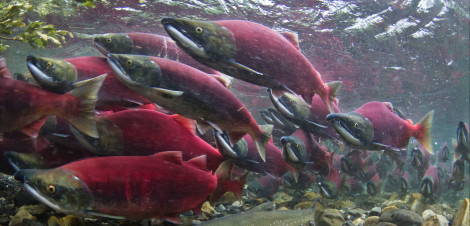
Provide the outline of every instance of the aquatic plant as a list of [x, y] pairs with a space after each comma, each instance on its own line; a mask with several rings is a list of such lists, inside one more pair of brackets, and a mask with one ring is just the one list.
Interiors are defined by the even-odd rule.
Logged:
[[[2, 40], [22, 41], [27, 43], [36, 48], [44, 48], [50, 44], [61, 47], [67, 37], [74, 38], [71, 32], [64, 30], [57, 30], [53, 24], [48, 24], [39, 20], [29, 21], [26, 18], [27, 14], [34, 11], [41, 16], [47, 15], [52, 9], [53, 5], [57, 6], [57, 4], [53, 4], [50, 2], [46, 4], [38, 3], [37, 5], [27, 1], [17, 0], [8, 3], [0, 3], [0, 52], [4, 51], [10, 46], [4, 44]], [[85, 6], [94, 7], [93, 0], [76, 0]]]

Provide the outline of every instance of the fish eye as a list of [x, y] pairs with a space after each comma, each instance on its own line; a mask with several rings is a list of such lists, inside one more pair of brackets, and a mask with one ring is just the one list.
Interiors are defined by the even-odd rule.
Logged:
[[111, 42], [112, 44], [112, 39], [110, 38], [109, 37], [106, 41], [106, 43], [110, 44]]
[[198, 26], [195, 30], [196, 33], [198, 34], [202, 34], [203, 32], [203, 28], [199, 27]]
[[127, 60], [126, 63], [127, 66], [129, 67], [133, 65], [133, 64], [132, 60]]
[[48, 185], [47, 190], [47, 192], [52, 194], [52, 192], [53, 194], [56, 190], [54, 185]]
[[354, 125], [354, 129], [355, 127], [357, 130], [358, 126], [358, 123], [355, 123]]
[[49, 61], [47, 64], [47, 68], [49, 68], [53, 66], [54, 64], [53, 63]]
[[297, 143], [296, 148], [300, 148], [300, 145], [298, 144]]

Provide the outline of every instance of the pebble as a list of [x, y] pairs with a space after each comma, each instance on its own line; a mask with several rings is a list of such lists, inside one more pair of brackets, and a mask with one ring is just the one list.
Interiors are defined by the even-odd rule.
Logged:
[[433, 211], [428, 209], [428, 210], [423, 211], [421, 215], [423, 219], [424, 220], [430, 217], [432, 217], [436, 215], [437, 214]]
[[332, 226], [341, 225], [346, 222], [345, 221], [345, 220], [339, 211], [335, 209], [325, 209], [321, 214], [318, 219], [318, 226]]
[[47, 224], [49, 226], [83, 226], [85, 225], [81, 218], [75, 216], [69, 215], [68, 215], [64, 217], [60, 217], [52, 216], [48, 219]]
[[382, 212], [382, 209], [379, 207], [374, 207], [374, 209], [373, 207], [369, 213], [369, 216], [380, 216]]
[[447, 219], [444, 216], [440, 215], [432, 215], [434, 216], [429, 216], [425, 219], [423, 221], [422, 226], [447, 226], [449, 223]]
[[382, 216], [386, 211], [390, 210], [397, 209], [399, 209], [395, 206], [388, 206], [384, 208], [383, 207], [381, 214], [382, 212]]
[[211, 219], [212, 215], [214, 215], [216, 212], [216, 210], [212, 207], [208, 201], [207, 201], [205, 202], [204, 202], [201, 208], [201, 211], [203, 215], [206, 219]]
[[38, 225], [37, 219], [27, 211], [24, 209], [20, 209], [12, 219], [10, 220], [9, 225], [9, 226], [13, 226], [32, 225]]
[[396, 226], [398, 225], [393, 223], [387, 222], [380, 222], [375, 226]]
[[379, 217], [377, 216], [371, 216], [367, 218], [366, 218], [363, 223], [363, 226], [376, 226], [374, 225], [378, 224], [379, 220]]
[[410, 225], [410, 226], [414, 225], [418, 226], [422, 224], [423, 220], [420, 215], [414, 212], [408, 210], [400, 209], [392, 209], [385, 212], [383, 212], [379, 219], [379, 222], [386, 222], [393, 223], [399, 225]]

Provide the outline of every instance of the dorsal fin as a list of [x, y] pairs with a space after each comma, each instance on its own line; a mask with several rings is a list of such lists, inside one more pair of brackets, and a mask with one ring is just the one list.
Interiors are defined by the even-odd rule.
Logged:
[[208, 74], [217, 80], [224, 86], [228, 89], [230, 90], [231, 88], [233, 78], [227, 75], [223, 74]]
[[282, 35], [296, 48], [300, 51], [300, 47], [298, 41], [298, 35], [294, 33], [290, 32], [282, 32], [281, 35]]
[[196, 135], [196, 121], [176, 114], [171, 116], [173, 119], [179, 123], [186, 129], [190, 132], [192, 133], [190, 134]]
[[180, 151], [167, 151], [163, 152], [160, 152], [153, 155], [152, 156], [157, 158], [165, 160], [179, 165], [182, 165], [183, 162], [182, 157], [182, 152]]
[[189, 163], [197, 168], [202, 170], [204, 171], [208, 171], [207, 166], [207, 157], [206, 155], [203, 155], [196, 157], [189, 160], [188, 163]]
[[390, 102], [383, 102], [384, 105], [392, 112], [394, 112], [392, 103]]

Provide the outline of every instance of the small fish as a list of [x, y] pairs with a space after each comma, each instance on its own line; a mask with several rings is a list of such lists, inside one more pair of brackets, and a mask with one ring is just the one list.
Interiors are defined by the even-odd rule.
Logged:
[[344, 194], [351, 196], [362, 193], [364, 189], [359, 180], [358, 180], [353, 177], [349, 177], [342, 183], [341, 192]]
[[447, 145], [447, 142], [444, 143], [444, 144], [438, 152], [438, 158], [439, 162], [441, 162], [445, 163], [449, 160], [450, 156], [450, 151]]
[[331, 168], [330, 173], [324, 180], [319, 182], [318, 184], [320, 189], [320, 193], [325, 197], [332, 199], [334, 199], [338, 197], [340, 189], [342, 185], [342, 181], [339, 172], [336, 168]]
[[435, 197], [441, 193], [440, 186], [440, 181], [438, 176], [437, 167], [435, 166], [430, 166], [427, 170], [421, 182], [420, 191], [420, 193], [424, 195], [423, 196], [427, 198], [431, 198]]
[[448, 182], [448, 188], [453, 189], [457, 191], [463, 190], [465, 183], [465, 167], [464, 160], [460, 158], [456, 160], [455, 160], [452, 165], [452, 169], [451, 176]]
[[325, 84], [320, 75], [305, 56], [301, 53], [297, 39], [292, 38], [292, 33], [283, 35], [263, 25], [248, 21], [237, 20], [201, 21], [172, 18], [163, 18], [161, 22], [169, 35], [184, 51], [200, 62], [210, 67], [237, 78], [254, 84], [279, 90], [284, 90], [302, 95], [308, 104], [312, 101], [314, 94], [318, 94], [327, 105], [329, 112], [334, 112], [331, 103], [342, 83], [340, 82]]
[[139, 220], [154, 217], [164, 218], [178, 222], [177, 214], [199, 207], [217, 187], [217, 176], [206, 170], [206, 157], [202, 156], [192, 159], [186, 162], [182, 160], [182, 153], [177, 151], [157, 153], [151, 156], [118, 156], [91, 158], [73, 162], [57, 168], [45, 170], [20, 170], [14, 175], [17, 179], [22, 180], [27, 191], [40, 201], [57, 211], [77, 216], [96, 217], [104, 217], [118, 219]]
[[270, 141], [266, 145], [266, 161], [263, 161], [257, 152], [255, 143], [249, 135], [245, 135], [242, 139], [233, 146], [231, 146], [226, 135], [215, 130], [215, 135], [218, 149], [226, 159], [232, 161], [233, 163], [241, 168], [245, 169], [265, 175], [267, 174], [280, 179], [286, 172], [296, 170], [282, 159], [282, 151], [278, 148]]
[[81, 131], [93, 137], [97, 137], [97, 133], [94, 120], [94, 109], [98, 92], [107, 75], [102, 75], [95, 78], [83, 81], [77, 84], [76, 88], [62, 95], [46, 91], [28, 83], [5, 77], [0, 77], [0, 133], [20, 130], [25, 134], [34, 137], [36, 137], [40, 129], [47, 119], [48, 115], [56, 115], [65, 119], [74, 125]]
[[228, 216], [201, 223], [201, 226], [212, 226], [245, 225], [255, 225], [264, 226], [275, 225], [296, 226], [306, 224], [311, 221], [315, 222], [316, 202], [313, 208], [306, 209], [300, 210], [279, 210], [265, 211], [268, 209], [274, 209], [274, 204], [270, 202], [259, 205], [246, 212], [238, 214]]
[[[334, 128], [330, 122], [326, 120], [326, 117], [329, 113], [327, 108], [318, 95], [314, 96], [310, 106], [301, 99], [301, 97], [287, 92], [278, 97], [269, 89], [269, 96], [273, 104], [281, 114], [296, 125], [313, 134], [319, 137], [338, 140], [339, 138]], [[340, 112], [338, 108], [336, 99], [334, 99], [333, 104], [334, 112], [338, 113]]]
[[247, 132], [255, 141], [259, 154], [264, 162], [265, 158], [265, 146], [270, 138], [272, 129], [272, 125], [266, 125], [264, 130], [262, 130], [243, 103], [216, 78], [208, 74], [181, 63], [167, 59], [138, 55], [108, 54], [108, 61], [118, 79], [131, 89], [166, 109], [172, 112], [197, 121], [201, 123], [207, 123], [216, 129], [228, 132], [231, 144], [238, 142]]
[[377, 196], [375, 195], [380, 194], [381, 190], [381, 181], [377, 173], [368, 181], [367, 180], [366, 186], [366, 190], [368, 194], [372, 196]]
[[93, 44], [105, 57], [110, 53], [121, 54], [132, 54], [154, 56], [177, 61], [185, 64], [210, 74], [219, 74], [221, 73], [200, 63], [195, 60], [178, 47], [174, 41], [170, 37], [156, 34], [146, 33], [134, 33], [110, 33], [97, 35], [94, 37]]
[[286, 162], [296, 169], [293, 176], [297, 177], [296, 173], [297, 174], [305, 169], [306, 170], [310, 170], [321, 175], [326, 176], [330, 173], [330, 166], [332, 162], [332, 154], [328, 152], [326, 148], [322, 146], [313, 138], [311, 134], [307, 133], [303, 129], [298, 129], [295, 133], [290, 136], [281, 137], [281, 141], [283, 157]]
[[418, 145], [418, 147], [413, 148], [411, 152], [411, 158], [410, 163], [411, 161], [411, 165], [418, 173], [418, 179], [421, 181], [427, 169], [429, 168], [431, 156], [428, 152], [424, 151], [422, 147]]
[[424, 147], [429, 153], [433, 153], [430, 133], [431, 129], [433, 114], [432, 110], [416, 124], [412, 124], [411, 120], [404, 120], [398, 116], [393, 112], [393, 108], [389, 102], [377, 102], [373, 101], [365, 104], [352, 112], [346, 113], [335, 113], [327, 115], [327, 120], [331, 121], [339, 135], [346, 144], [354, 148], [372, 150], [387, 150], [391, 152], [400, 152], [400, 149], [406, 148], [411, 137], [415, 137]]
[[454, 149], [455, 149], [456, 154], [460, 155], [467, 163], [470, 163], [469, 155], [470, 151], [469, 134], [469, 129], [467, 124], [462, 121], [460, 121], [458, 126], [457, 133], [457, 144]]
[[102, 111], [111, 110], [115, 110], [117, 106], [128, 107], [137, 107], [143, 104], [148, 104], [152, 102], [133, 91], [128, 88], [117, 79], [114, 74], [105, 57], [86, 56], [64, 59], [65, 60], [33, 56], [28, 56], [26, 61], [29, 70], [34, 78], [39, 84], [43, 88], [50, 91], [61, 94], [69, 91], [75, 87], [76, 82], [92, 78], [101, 74], [108, 74], [98, 94], [98, 100], [96, 105], [97, 109]]
[[250, 183], [248, 185], [246, 190], [248, 195], [249, 195], [253, 198], [265, 198], [272, 199], [272, 195], [277, 192], [279, 188], [282, 184], [282, 179], [280, 178], [274, 177], [270, 175], [265, 175]]

